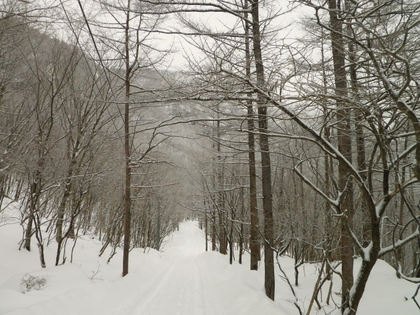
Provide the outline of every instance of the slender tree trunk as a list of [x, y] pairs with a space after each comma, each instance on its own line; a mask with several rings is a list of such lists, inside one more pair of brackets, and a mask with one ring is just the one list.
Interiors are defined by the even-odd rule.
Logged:
[[130, 0], [128, 0], [126, 16], [125, 33], [125, 95], [124, 118], [124, 138], [125, 160], [125, 175], [124, 198], [124, 230], [123, 253], [123, 270], [122, 275], [124, 276], [128, 274], [129, 268], [129, 256], [131, 232], [131, 169], [130, 130], [129, 126], [130, 110], [130, 78], [131, 72], [130, 63], [129, 38], [130, 16]]
[[[8, 177], [5, 170], [7, 169], [7, 168], [4, 162], [0, 160], [0, 208], [2, 204], [4, 199], [6, 196], [7, 192], [9, 189], [8, 181]], [[1, 99], [1, 94], [2, 90], [1, 87], [1, 83], [0, 86], [0, 101]], [[3, 157], [0, 159], [4, 159]]]
[[209, 236], [208, 229], [208, 224], [207, 209], [206, 200], [204, 200], [204, 222], [205, 240], [205, 250], [207, 253], [208, 249], [208, 234]]
[[239, 255], [238, 260], [239, 264], [242, 264], [242, 257], [244, 249], [244, 225], [243, 223], [245, 211], [245, 199], [244, 188], [241, 188], [240, 192], [241, 204], [240, 219], [239, 217], [240, 222], [239, 235], [238, 239], [239, 245]]
[[[39, 255], [41, 267], [45, 268], [46, 266], [44, 254], [44, 249], [43, 240], [39, 215], [39, 203], [41, 192], [41, 173], [40, 169], [43, 169], [43, 164], [44, 158], [39, 158], [38, 165], [39, 169], [34, 172], [33, 179], [30, 189], [29, 204], [28, 203], [29, 208], [30, 222], [29, 221], [26, 233], [28, 234], [32, 229], [32, 228], [28, 227], [33, 225], [33, 233], [37, 241], [37, 245], [39, 250]], [[25, 242], [25, 246], [27, 245]], [[30, 235], [29, 238], [30, 241]]]
[[224, 177], [224, 166], [222, 161], [221, 150], [221, 137], [220, 114], [220, 109], [218, 103], [217, 108], [216, 136], [217, 144], [217, 181], [217, 206], [219, 221], [219, 252], [225, 256], [228, 252], [227, 227], [227, 215], [225, 214]]
[[225, 216], [223, 212], [219, 208], [219, 252], [224, 255], [226, 255], [228, 252], [228, 243], [226, 227]]
[[[356, 137], [355, 142], [356, 146], [358, 170], [362, 179], [366, 182], [367, 176], [366, 149], [364, 132], [363, 127], [363, 115], [361, 110], [357, 109], [354, 111], [355, 115], [355, 129]], [[355, 103], [358, 104], [359, 98], [359, 84], [358, 84], [355, 49], [355, 45], [350, 41], [348, 45], [349, 57], [349, 69], [352, 97]], [[360, 204], [362, 219], [362, 244], [365, 248], [369, 244], [371, 231], [370, 230], [370, 220], [365, 197], [363, 197]], [[354, 33], [350, 22], [347, 25], [347, 32], [349, 36]]]
[[25, 231], [25, 236], [24, 243], [23, 247], [28, 251], [31, 251], [31, 238], [33, 234], [33, 216], [31, 212], [28, 218], [28, 222]]
[[[402, 189], [399, 207], [399, 212], [398, 221], [401, 232], [403, 225], [404, 227], [404, 210], [405, 206], [403, 194], [406, 192]], [[401, 247], [396, 250], [397, 269], [398, 271], [398, 264], [402, 268], [405, 266], [404, 261], [403, 248]], [[401, 179], [400, 177], [401, 182], [405, 182], [406, 178], [406, 170], [404, 166], [402, 166], [401, 173]], [[408, 145], [408, 138], [404, 139], [404, 151], [407, 149]], [[403, 236], [400, 232], [400, 240], [403, 239]], [[417, 263], [416, 265], [415, 263], [413, 270], [416, 270]], [[397, 276], [400, 277], [399, 272], [397, 272]], [[418, 274], [414, 276], [418, 277]], [[416, 245], [412, 244], [414, 245], [412, 246], [418, 246]]]
[[[336, 0], [329, 0], [329, 11], [331, 27], [331, 36], [335, 83], [335, 87], [337, 99], [337, 125], [338, 149], [350, 163], [352, 159], [351, 148], [351, 130], [349, 113], [345, 105], [345, 100], [347, 96], [347, 83], [345, 65], [344, 47], [343, 38], [343, 24], [337, 13], [339, 7]], [[342, 308], [343, 312], [349, 304], [349, 296], [350, 290], [353, 284], [353, 249], [351, 236], [349, 235], [348, 228], [351, 224], [353, 213], [353, 192], [346, 164], [341, 159], [338, 166], [339, 178], [339, 187], [340, 191], [346, 190], [340, 205], [340, 209], [343, 214], [342, 221], [340, 246], [342, 263]]]
[[[257, 185], [255, 147], [255, 135], [254, 114], [253, 103], [250, 99], [247, 103], [248, 142], [248, 152], [249, 192], [250, 224], [250, 270], [258, 270], [258, 263], [261, 259], [260, 254], [260, 242], [258, 229], [259, 221], [257, 202]], [[246, 72], [247, 78], [251, 78], [251, 63], [250, 40], [250, 25], [245, 22], [245, 43], [246, 65]], [[248, 8], [248, 4], [245, 1], [245, 12]], [[246, 20], [249, 14], [245, 13]], [[252, 97], [252, 92], [247, 96]]]
[[[57, 211], [56, 232], [56, 239], [57, 243], [60, 243], [63, 236], [63, 225], [66, 205], [71, 193], [72, 187], [72, 179], [74, 168], [76, 164], [76, 162], [75, 157], [71, 157], [71, 159], [67, 175], [67, 177], [64, 184], [65, 185], [63, 195]], [[58, 248], [58, 251], [60, 251], [60, 248]]]
[[229, 263], [232, 264], [233, 264], [234, 254], [234, 247], [233, 230], [233, 222], [231, 222], [231, 224], [229, 232], [229, 237], [228, 241], [229, 247]]
[[243, 238], [244, 230], [244, 225], [241, 221], [240, 227], [239, 244], [239, 256], [238, 260], [239, 264], [242, 264], [243, 261], [242, 256], [243, 258], [244, 248], [244, 236]]
[[[267, 297], [274, 300], [275, 292], [274, 257], [274, 253], [272, 248], [273, 244], [273, 222], [272, 199], [271, 167], [268, 132], [267, 101], [261, 93], [258, 93], [258, 117], [260, 148], [261, 149], [262, 179], [263, 208], [264, 218], [264, 254], [265, 276], [264, 286]], [[261, 38], [259, 16], [259, 0], [251, 2], [253, 45], [257, 79], [258, 88], [265, 89], [265, 79], [263, 62], [262, 57]]]
[[216, 251], [217, 250], [216, 243], [216, 211], [214, 208], [212, 211], [212, 235], [211, 239], [212, 243], [212, 251]]
[[[329, 202], [325, 200], [325, 234], [326, 242], [325, 255], [326, 255], [325, 259], [328, 261], [332, 261], [332, 248], [331, 244], [332, 240], [332, 234], [331, 236], [332, 229], [331, 206]], [[331, 158], [329, 154], [325, 154], [324, 159], [324, 168], [325, 192], [326, 196], [330, 197], [331, 181], [331, 177], [333, 173]], [[321, 29], [321, 47], [322, 67], [323, 81], [324, 93], [327, 94], [328, 79], [326, 73], [326, 64], [324, 46], [324, 40], [325, 36], [324, 29]], [[325, 269], [327, 280], [331, 280], [331, 276], [332, 272], [330, 264], [326, 262]], [[324, 136], [329, 143], [330, 139], [331, 128], [326, 123], [326, 127], [324, 130]], [[326, 104], [323, 109], [324, 113], [324, 119], [327, 120], [328, 118], [328, 107]]]

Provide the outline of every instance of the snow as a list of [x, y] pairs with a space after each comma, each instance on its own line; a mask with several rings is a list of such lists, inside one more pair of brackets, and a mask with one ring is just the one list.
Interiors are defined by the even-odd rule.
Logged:
[[[263, 286], [263, 271], [249, 271], [249, 256], [245, 254], [243, 266], [236, 263], [229, 265], [227, 257], [211, 251], [205, 252], [204, 233], [198, 227], [198, 222], [187, 221], [180, 224], [180, 228], [165, 240], [162, 251], [135, 249], [130, 254], [130, 272], [125, 278], [121, 277], [121, 252], [117, 253], [110, 263], [106, 263], [108, 256], [98, 257], [100, 242], [92, 236], [86, 235], [79, 238], [76, 244], [73, 263], [68, 263], [57, 267], [53, 266], [55, 255], [55, 247], [53, 241], [46, 249], [47, 268], [40, 269], [37, 250], [34, 243], [34, 252], [18, 251], [18, 243], [22, 234], [22, 228], [17, 224], [10, 223], [0, 227], [0, 314], [21, 315], [84, 315], [106, 314], [115, 315], [225, 315], [231, 314], [250, 315], [260, 314], [269, 315], [281, 315], [298, 314], [297, 308], [292, 304], [296, 301], [287, 285], [280, 277], [280, 272], [276, 269], [276, 301], [272, 301], [265, 297]], [[414, 293], [417, 286], [397, 278], [393, 269], [381, 260], [374, 269], [372, 277], [369, 282], [358, 313], [362, 315], [380, 314], [385, 315], [406, 314], [404, 315], [419, 314], [419, 310], [410, 298]], [[306, 313], [317, 276], [317, 264], [305, 264], [300, 269], [300, 284], [295, 289], [298, 298], [297, 302]], [[28, 291], [21, 283], [24, 276], [36, 277], [46, 280], [46, 284], [38, 290], [34, 289]], [[281, 258], [280, 263], [290, 278], [294, 280], [293, 269], [294, 261], [289, 258]], [[328, 313], [336, 315], [340, 313], [332, 303], [321, 311], [313, 306], [311, 314], [323, 314]], [[332, 298], [338, 303], [340, 301], [338, 277], [335, 276]], [[325, 285], [324, 293], [321, 300], [325, 301], [329, 285]], [[356, 266], [361, 265], [356, 260]]]

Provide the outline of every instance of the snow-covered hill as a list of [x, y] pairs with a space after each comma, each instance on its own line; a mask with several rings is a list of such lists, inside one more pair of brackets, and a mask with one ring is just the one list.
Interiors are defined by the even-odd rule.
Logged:
[[[166, 239], [162, 251], [135, 249], [131, 254], [129, 275], [121, 278], [121, 257], [119, 252], [107, 265], [107, 256], [97, 257], [101, 244], [94, 238], [85, 235], [77, 241], [73, 262], [57, 267], [52, 266], [54, 259], [54, 244], [47, 248], [47, 269], [40, 269], [36, 252], [19, 251], [17, 244], [21, 236], [21, 229], [19, 225], [11, 222], [0, 227], [0, 314], [65, 315], [85, 314], [142, 315], [272, 315], [298, 314], [298, 309], [292, 304], [295, 300], [287, 285], [279, 276], [276, 283], [277, 291], [275, 303], [266, 298], [263, 291], [263, 272], [248, 271], [247, 256], [245, 265], [229, 265], [227, 257], [214, 252], [204, 252], [204, 234], [198, 227], [197, 222], [188, 221], [180, 224], [180, 229]], [[369, 283], [358, 314], [365, 315], [393, 315], [400, 314], [409, 315], [419, 314], [420, 310], [410, 298], [415, 293], [416, 285], [396, 278], [393, 269], [381, 260], [377, 266]], [[307, 309], [317, 274], [315, 265], [306, 265], [301, 267], [300, 286], [295, 288], [299, 304], [305, 314]], [[282, 257], [281, 263], [289, 278], [293, 279], [293, 260]], [[330, 307], [325, 307], [322, 311], [313, 306], [311, 314], [326, 314], [335, 308], [333, 300]], [[335, 279], [332, 297], [337, 303], [340, 299], [338, 294], [339, 280]], [[30, 289], [26, 287], [31, 279], [39, 282], [44, 280], [46, 284]], [[337, 310], [330, 314], [340, 314]]]

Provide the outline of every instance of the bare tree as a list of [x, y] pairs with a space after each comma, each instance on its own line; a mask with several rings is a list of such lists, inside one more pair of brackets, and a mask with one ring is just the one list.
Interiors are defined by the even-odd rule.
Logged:
[[[150, 71], [156, 68], [157, 63], [163, 60], [166, 52], [154, 48], [152, 43], [154, 33], [162, 18], [161, 14], [157, 14], [158, 10], [147, 2], [133, 2], [129, 0], [114, 2], [98, 1], [98, 3], [109, 20], [105, 22], [88, 20], [85, 9], [79, 0], [79, 5], [90, 37], [94, 45], [95, 54], [103, 68], [107, 71], [110, 84], [116, 96], [115, 101], [117, 106], [122, 105], [123, 110], [119, 110], [123, 124], [122, 136], [124, 145], [124, 157], [125, 155], [123, 204], [124, 214], [123, 269], [123, 277], [128, 273], [129, 253], [131, 246], [132, 203], [133, 171], [147, 156], [151, 151], [168, 138], [163, 132], [157, 131], [156, 126], [162, 127], [162, 121], [146, 121], [142, 122], [141, 117], [148, 117], [142, 112], [142, 104], [155, 103], [154, 91], [161, 87], [152, 88], [143, 84], [140, 73]], [[135, 136], [142, 132], [146, 136], [145, 140]], [[98, 46], [103, 46], [108, 50], [104, 55]], [[114, 30], [111, 36], [108, 31], [110, 27]], [[123, 85], [123, 89], [118, 88], [119, 83]], [[112, 82], [118, 82], [115, 86]]]

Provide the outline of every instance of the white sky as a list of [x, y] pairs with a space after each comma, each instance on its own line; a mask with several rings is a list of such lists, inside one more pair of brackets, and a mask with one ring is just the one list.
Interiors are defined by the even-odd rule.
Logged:
[[[197, 57], [200, 53], [197, 49], [192, 47], [178, 35], [158, 35], [152, 44], [160, 48], [165, 49], [173, 48], [174, 52], [166, 60], [165, 64], [171, 64], [171, 68], [175, 68], [185, 69], [186, 61], [184, 57], [186, 53]], [[190, 19], [214, 30], [223, 31], [237, 23], [237, 19], [229, 14], [220, 14], [212, 12], [213, 13], [188, 13], [186, 16]], [[81, 12], [77, 0], [37, 0], [38, 7], [47, 7], [56, 6], [59, 13], [64, 16], [58, 18], [78, 19], [76, 22], [71, 21], [76, 28], [82, 24], [86, 31], [86, 27], [81, 19]], [[301, 6], [299, 8], [291, 12], [283, 14], [271, 23], [283, 27], [292, 23], [290, 27], [279, 31], [279, 37], [295, 37], [299, 28], [294, 22], [298, 21], [303, 14], [310, 14], [312, 9]], [[90, 18], [105, 21], [111, 17], [98, 14], [100, 10], [97, 1], [87, 0], [81, 0], [85, 13]], [[49, 27], [53, 28], [55, 32], [61, 37], [65, 38], [74, 36], [69, 33], [69, 28], [68, 21], [59, 24], [57, 19], [53, 26], [50, 22]], [[274, 12], [287, 12], [291, 7], [290, 1], [281, 0], [273, 2], [271, 10]], [[173, 31], [181, 26], [173, 15], [165, 22], [164, 27], [166, 30]], [[267, 12], [264, 8], [261, 10], [262, 20]], [[85, 34], [85, 38], [89, 41], [92, 40]]]

